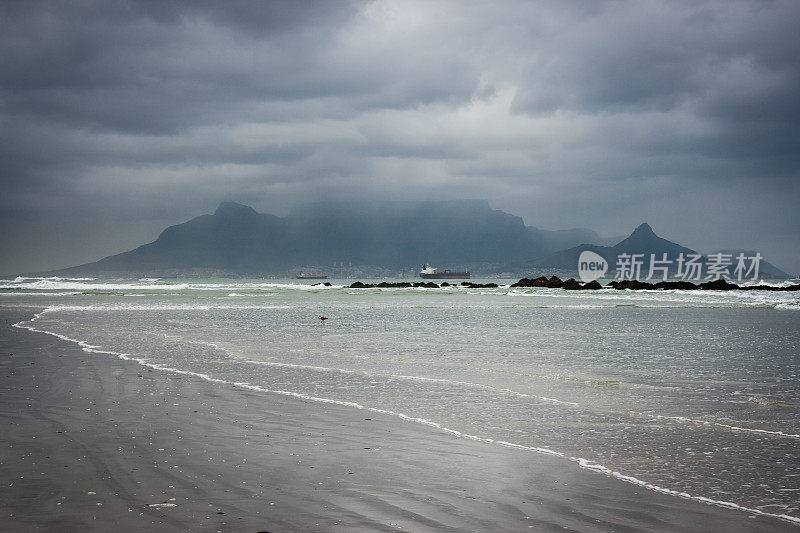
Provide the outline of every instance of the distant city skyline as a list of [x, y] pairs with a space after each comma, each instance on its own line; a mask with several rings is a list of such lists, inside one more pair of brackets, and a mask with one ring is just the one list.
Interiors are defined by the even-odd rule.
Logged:
[[238, 201], [263, 212], [285, 216], [294, 205], [319, 200], [487, 199], [493, 207], [522, 217], [527, 225], [547, 229], [590, 228], [605, 237], [625, 235], [645, 220], [663, 237], [704, 253], [730, 248], [757, 250], [778, 267], [795, 274], [800, 272], [800, 42], [797, 32], [800, 4], [788, 1], [630, 2], [513, 2], [471, 3], [440, 1], [296, 2], [173, 2], [0, 3], [0, 214], [0, 274], [41, 271], [87, 263], [153, 241], [164, 228], [213, 211], [222, 200]]

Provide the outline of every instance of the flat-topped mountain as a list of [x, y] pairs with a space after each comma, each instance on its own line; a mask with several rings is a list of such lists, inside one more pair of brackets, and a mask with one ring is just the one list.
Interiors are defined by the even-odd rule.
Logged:
[[281, 274], [310, 265], [321, 269], [344, 265], [366, 265], [395, 270], [417, 267], [426, 262], [442, 267], [483, 267], [489, 270], [506, 262], [527, 260], [588, 239], [602, 243], [596, 233], [585, 229], [550, 231], [526, 226], [520, 217], [498, 210], [491, 209], [487, 201], [422, 201], [418, 202], [324, 202], [298, 206], [285, 217], [259, 213], [247, 205], [224, 201], [214, 212], [165, 229], [154, 242], [92, 263], [57, 271], [61, 274], [109, 274], [130, 273], [148, 275], [170, 272], [213, 271], [246, 275]]

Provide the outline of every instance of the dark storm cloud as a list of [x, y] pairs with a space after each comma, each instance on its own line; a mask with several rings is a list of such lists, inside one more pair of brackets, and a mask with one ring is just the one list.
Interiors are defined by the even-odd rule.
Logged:
[[[534, 56], [525, 73], [525, 79], [536, 81], [532, 84], [519, 83], [522, 88], [514, 103], [514, 111], [536, 113], [560, 110], [575, 110], [582, 113], [654, 113], [688, 114], [687, 119], [702, 120], [713, 132], [706, 132], [699, 138], [685, 139], [673, 134], [668, 141], [674, 151], [698, 153], [716, 157], [767, 157], [793, 155], [782, 168], [785, 172], [797, 168], [798, 123], [790, 118], [800, 113], [800, 57], [797, 38], [792, 36], [800, 19], [800, 8], [796, 3], [717, 3], [643, 3], [628, 11], [631, 6], [622, 3], [586, 18], [577, 18], [569, 28], [559, 27], [548, 36], [546, 48], [539, 57]], [[663, 153], [663, 142], [656, 144], [654, 153]]]
[[[24, 119], [34, 116], [82, 127], [146, 133], [169, 133], [195, 125], [223, 120], [248, 100], [258, 98], [306, 97], [321, 93], [321, 81], [310, 79], [301, 84], [291, 72], [294, 65], [297, 75], [314, 66], [314, 42], [292, 38], [294, 33], [303, 35], [303, 9], [293, 17], [285, 16], [290, 9], [283, 4], [268, 4], [249, 20], [238, 21], [247, 28], [261, 21], [269, 39], [216, 24], [217, 20], [202, 15], [221, 15], [211, 10], [202, 10], [193, 4], [185, 9], [175, 3], [108, 4], [97, 2], [80, 4], [44, 4], [41, 10], [5, 13], [8, 29], [2, 38], [3, 49], [14, 51], [2, 60], [6, 106]], [[237, 21], [232, 15], [223, 12], [226, 25]], [[281, 20], [294, 23], [285, 28], [276, 23]], [[277, 25], [282, 30], [270, 32]]]
[[483, 198], [539, 227], [591, 227], [605, 234], [622, 234], [645, 219], [667, 236], [699, 249], [767, 246], [778, 264], [800, 271], [800, 221], [793, 206], [800, 202], [800, 55], [800, 5], [795, 2], [383, 2], [113, 2], [3, 2], [0, 7], [0, 158], [2, 245], [9, 250], [0, 271], [47, 268], [95, 259], [154, 238], [162, 227], [212, 209], [221, 200], [238, 200], [283, 214], [296, 202], [326, 198]]
[[6, 12], [9, 29], [2, 38], [3, 48], [15, 51], [1, 61], [7, 106], [25, 119], [32, 115], [79, 126], [118, 131], [160, 134], [171, 133], [197, 125], [242, 120], [265, 101], [306, 100], [328, 97], [347, 100], [332, 103], [336, 107], [402, 107], [460, 93], [468, 99], [476, 74], [464, 59], [431, 54], [403, 53], [394, 48], [385, 55], [375, 48], [362, 49], [359, 42], [348, 42], [343, 26], [353, 15], [348, 4], [288, 2], [249, 4], [221, 4], [137, 3], [108, 6], [97, 3], [81, 4], [82, 10], [67, 4], [47, 5], [59, 11]]

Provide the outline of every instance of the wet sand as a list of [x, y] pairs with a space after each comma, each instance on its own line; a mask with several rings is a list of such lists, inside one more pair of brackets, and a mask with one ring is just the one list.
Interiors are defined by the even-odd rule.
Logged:
[[87, 353], [52, 336], [11, 327], [13, 323], [31, 318], [34, 309], [0, 309], [0, 531], [446, 531], [800, 531], [794, 524], [660, 494], [583, 469], [563, 459], [458, 438], [429, 427], [372, 412], [251, 391], [187, 376], [155, 371], [107, 355]]

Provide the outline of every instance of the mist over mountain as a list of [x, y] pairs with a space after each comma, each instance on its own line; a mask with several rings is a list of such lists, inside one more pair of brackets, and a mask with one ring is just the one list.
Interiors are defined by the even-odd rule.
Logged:
[[222, 202], [213, 214], [207, 214], [165, 229], [155, 241], [127, 252], [105, 258], [97, 262], [57, 271], [63, 274], [129, 274], [148, 275], [205, 271], [243, 275], [262, 275], [289, 274], [307, 267], [321, 269], [366, 267], [394, 272], [418, 267], [425, 262], [444, 267], [470, 268], [477, 272], [494, 272], [500, 264], [528, 260], [580, 242], [603, 242], [596, 233], [587, 229], [558, 230], [552, 231], [526, 226], [520, 217], [491, 208], [486, 200], [460, 201], [377, 202], [322, 202], [297, 206], [285, 217], [259, 213], [248, 206], [231, 202]]

